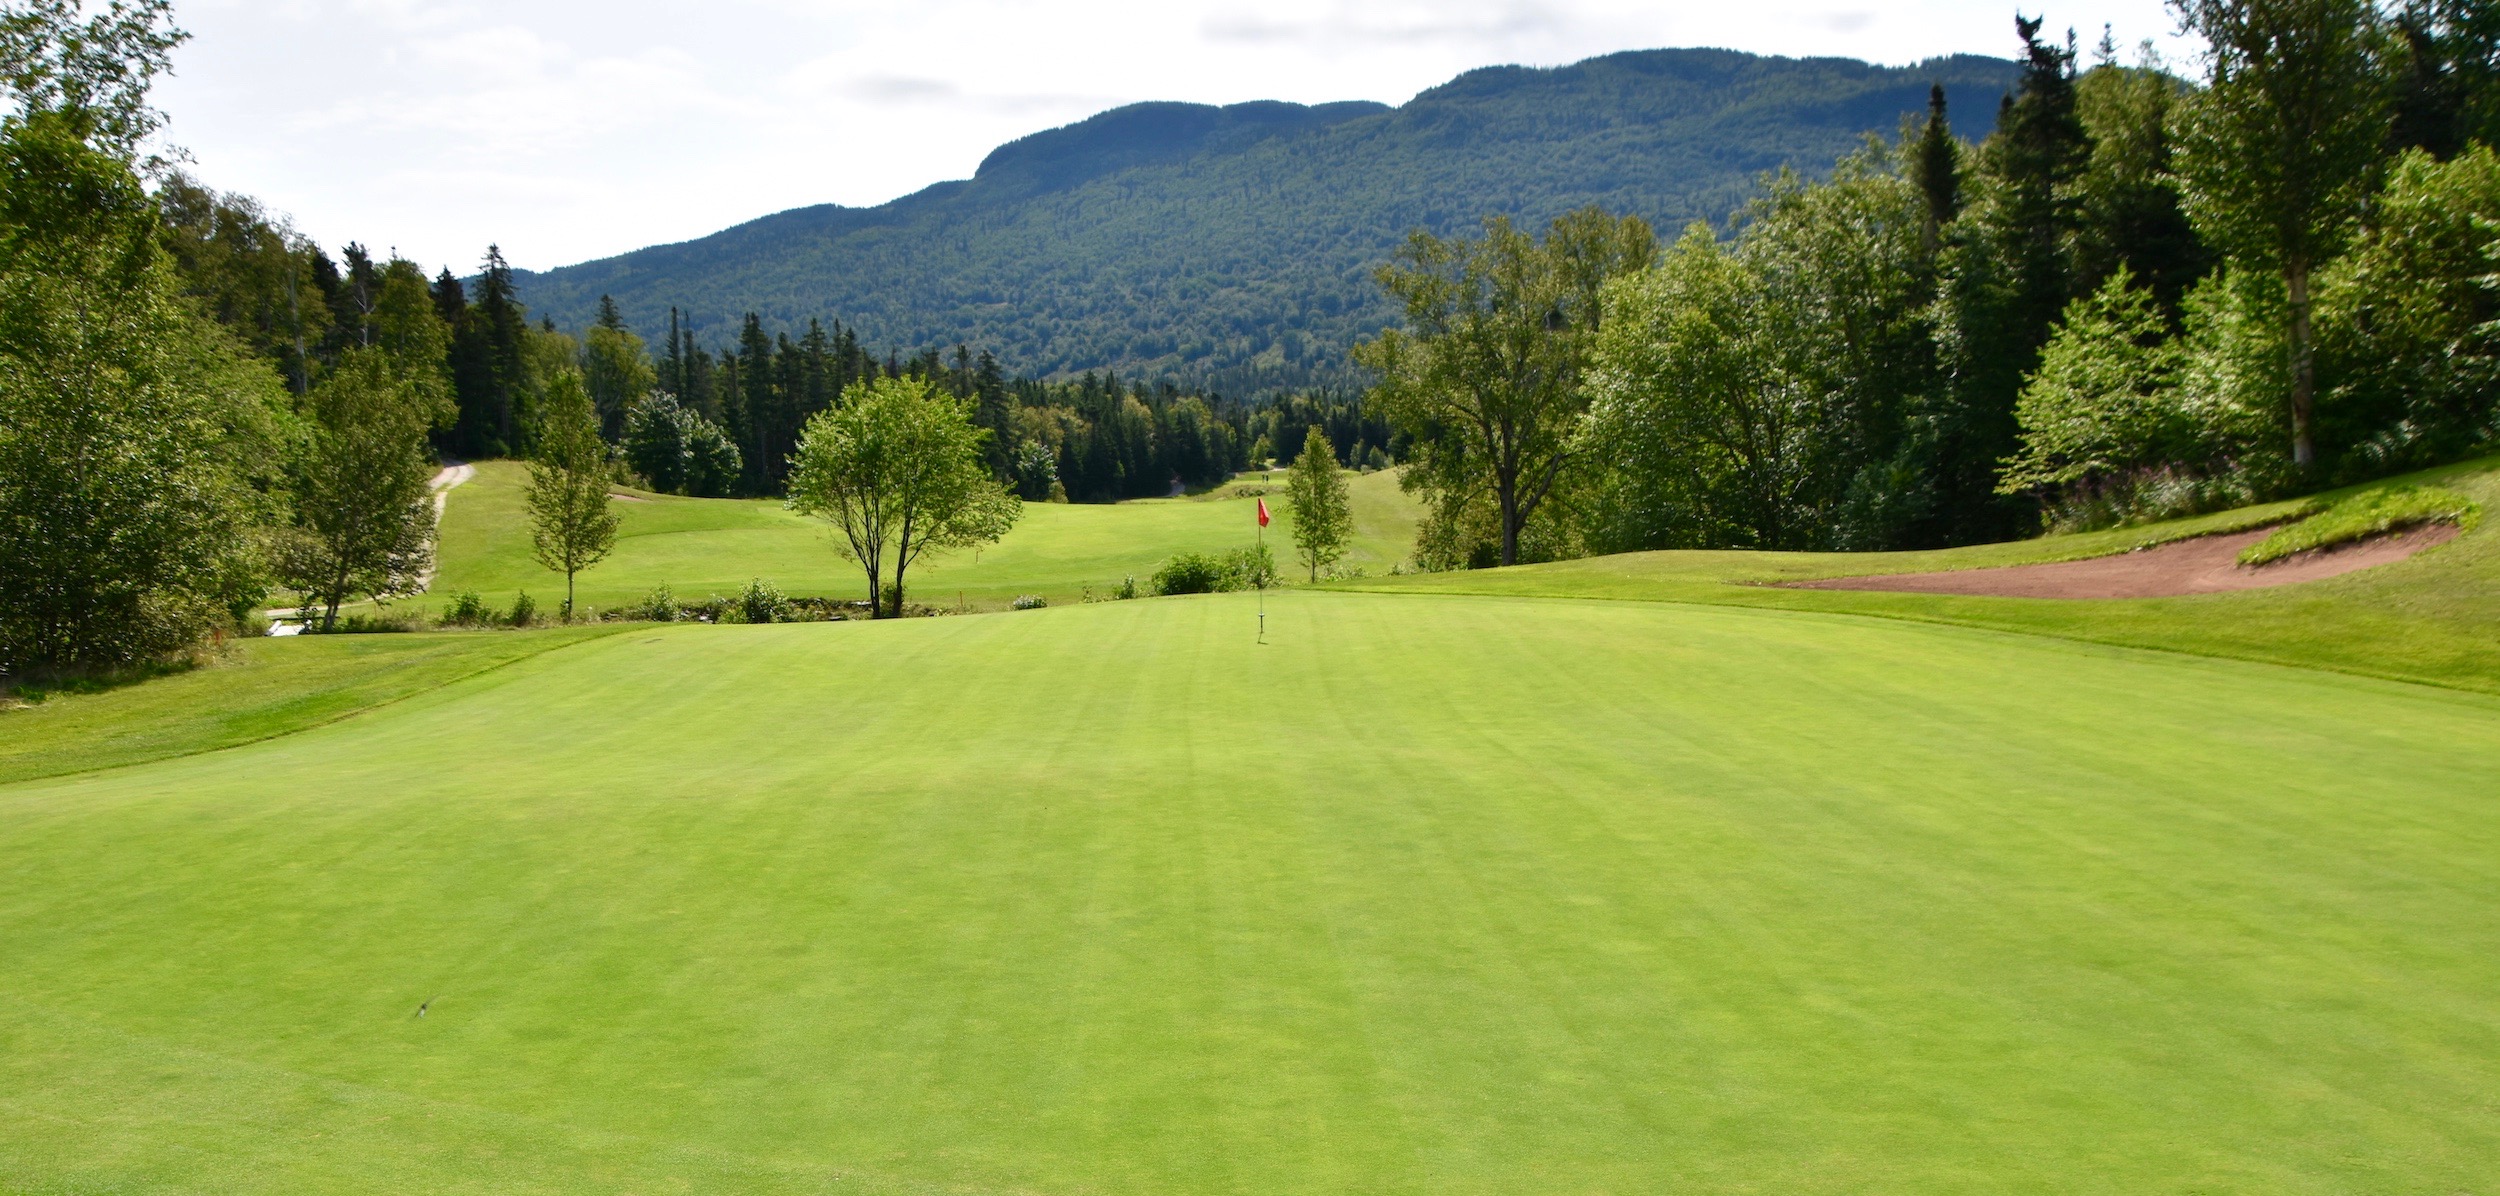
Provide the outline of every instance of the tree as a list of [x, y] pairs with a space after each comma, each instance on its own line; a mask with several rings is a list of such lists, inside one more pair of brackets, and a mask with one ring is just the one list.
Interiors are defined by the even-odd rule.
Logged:
[[380, 350], [351, 350], [305, 401], [309, 416], [305, 447], [294, 464], [295, 533], [286, 538], [280, 557], [281, 580], [324, 611], [323, 629], [333, 629], [341, 604], [367, 597], [386, 597], [413, 593], [431, 560], [435, 513], [429, 484], [437, 468], [426, 439], [432, 426], [450, 413], [429, 409]]
[[1343, 557], [1352, 529], [1347, 484], [1338, 466], [1334, 448], [1321, 428], [1313, 425], [1305, 437], [1300, 452], [1289, 469], [1287, 506], [1299, 559], [1307, 568], [1310, 580], [1316, 582], [1318, 571]]
[[2005, 463], [2000, 482], [2002, 492], [2089, 487], [2125, 480], [2133, 472], [2181, 460], [2186, 430], [2174, 393], [2178, 349], [2168, 341], [2169, 323], [2150, 290], [2137, 287], [2134, 275], [2122, 264], [2096, 293], [2073, 302], [2022, 396], [2016, 412], [2023, 434], [2022, 451]]
[[163, 126], [164, 117], [149, 104], [147, 94], [155, 76], [170, 72], [170, 53], [190, 36], [171, 24], [171, 0], [105, 0], [89, 17], [80, 0], [22, 0], [22, 6], [0, 14], [0, 74], [16, 100], [20, 119], [56, 115], [74, 135], [107, 156], [132, 163], [142, 142]]
[[1941, 230], [1955, 219], [1960, 208], [1961, 142], [1952, 134], [1947, 109], [1947, 98], [1942, 84], [1931, 85], [1928, 119], [1921, 125], [1919, 137], [1909, 161], [1911, 181], [1917, 186], [1925, 205], [1924, 246], [1931, 252], [1938, 246]]
[[276, 374], [182, 301], [158, 238], [157, 209], [126, 162], [85, 143], [94, 126], [59, 112], [38, 110], [0, 125], [0, 670], [110, 668], [173, 652], [247, 615], [266, 589], [254, 529], [275, 516], [262, 468], [281, 453], [285, 401]]
[[[1021, 501], [991, 478], [983, 450], [985, 431], [974, 425], [970, 401], [950, 397], [923, 379], [886, 378], [850, 386], [841, 402], [808, 421], [790, 475], [790, 509], [829, 520], [841, 534], [840, 550], [864, 569], [876, 617], [901, 615], [907, 569], [925, 554], [995, 542], [1021, 516]], [[884, 566], [892, 560], [892, 588], [884, 584]]]
[[1402, 306], [1406, 324], [1356, 348], [1357, 360], [1380, 375], [1369, 403], [1414, 443], [1412, 463], [1402, 484], [1425, 493], [1444, 512], [1461, 508], [1472, 496], [1489, 492], [1496, 514], [1499, 563], [1517, 564], [1522, 531], [1555, 486], [1572, 454], [1572, 435], [1586, 406], [1579, 375], [1600, 319], [1599, 290], [1612, 277], [1645, 269], [1655, 257], [1655, 238], [1643, 221], [1588, 208], [1557, 219], [1542, 244], [1501, 217], [1489, 219], [1482, 240], [1447, 241], [1419, 230], [1375, 279]]
[[626, 410], [658, 386], [658, 377], [639, 337], [622, 327], [612, 327], [603, 321], [585, 331], [580, 354], [580, 369], [597, 414], [603, 437], [613, 440], [622, 436]]
[[2294, 468], [2308, 472], [2317, 462], [2314, 422], [2316, 384], [2312, 283], [2314, 274], [2338, 251], [2360, 213], [2366, 176], [2379, 155], [2388, 127], [2388, 95], [2372, 57], [2378, 20], [2372, 0], [2171, 0], [2184, 25], [2206, 38], [2210, 86], [2183, 105], [2177, 170], [2186, 209], [2201, 234], [2236, 264], [2279, 273], [2287, 301], [2292, 449]]
[[526, 497], [531, 514], [536, 559], [545, 567], [565, 574], [567, 583], [564, 618], [569, 623], [575, 615], [575, 575], [603, 560], [614, 547], [619, 521], [611, 509], [606, 445], [599, 432], [598, 416], [581, 376], [565, 372], [551, 381], [541, 408]]
[[666, 391], [653, 391], [627, 409], [623, 447], [625, 460], [654, 490], [700, 497], [723, 497], [735, 489], [741, 470], [740, 453], [725, 431]]

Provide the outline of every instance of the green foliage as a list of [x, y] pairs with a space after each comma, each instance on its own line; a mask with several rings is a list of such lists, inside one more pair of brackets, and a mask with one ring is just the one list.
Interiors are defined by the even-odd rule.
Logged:
[[1157, 595], [1180, 595], [1214, 593], [1240, 588], [1222, 556], [1217, 554], [1183, 553], [1173, 558], [1158, 569], [1150, 579], [1150, 587]]
[[284, 442], [283, 400], [274, 375], [185, 308], [161, 249], [154, 206], [127, 165], [82, 143], [83, 125], [57, 113], [0, 123], [0, 670], [115, 668], [178, 651], [217, 628], [233, 626], [258, 600], [267, 584], [252, 529], [276, 517], [268, 466]]
[[1561, 480], [1587, 400], [1580, 377], [1603, 316], [1599, 296], [1609, 279], [1646, 269], [1656, 255], [1655, 239], [1645, 222], [1589, 208], [1558, 218], [1541, 242], [1499, 217], [1488, 220], [1479, 240], [1445, 240], [1419, 230], [1376, 277], [1404, 308], [1405, 323], [1356, 348], [1356, 359], [1379, 376], [1368, 405], [1408, 440], [1411, 464], [1403, 481], [1443, 516], [1462, 509], [1476, 492], [1490, 493], [1501, 565], [1519, 563], [1522, 532]]
[[789, 508], [828, 520], [841, 535], [837, 547], [864, 570], [871, 595], [887, 595], [884, 567], [892, 563], [891, 597], [880, 601], [883, 616], [901, 615], [906, 571], [925, 554], [985, 545], [1003, 537], [1022, 513], [1022, 502], [991, 478], [983, 448], [988, 432], [972, 423], [970, 405], [923, 381], [892, 378], [854, 385], [836, 406], [810, 419], [791, 469]]
[[2304, 472], [2317, 461], [2314, 430], [2315, 372], [2311, 276], [2339, 250], [2365, 204], [2369, 171], [2381, 153], [2388, 128], [2388, 91], [2372, 56], [2379, 39], [2378, 10], [2369, 0], [2276, 0], [2267, 4], [2230, 0], [2182, 0], [2183, 24], [2206, 39], [2212, 83], [2182, 106], [2177, 173], [2185, 207], [2201, 236], [2243, 269], [2275, 271], [2284, 281], [2292, 377], [2288, 399], [2293, 463]]
[[126, 163], [136, 158], [139, 147], [164, 124], [164, 117], [147, 102], [153, 78], [171, 71], [171, 52], [190, 37], [171, 23], [172, 0], [111, 0], [92, 6], [73, 0], [18, 0], [0, 14], [0, 80], [10, 89], [20, 119], [47, 118], [107, 156]]
[[2322, 374], [2328, 392], [2319, 417], [2327, 451], [2344, 455], [2341, 473], [2364, 476], [2454, 459], [2500, 441], [2500, 293], [2492, 283], [2500, 262], [2500, 153], [2479, 144], [2444, 164], [2417, 150], [2394, 163], [2371, 217], [2350, 252], [2321, 274], [2318, 301]]
[[307, 604], [325, 607], [324, 625], [335, 621], [339, 605], [359, 599], [414, 593], [431, 562], [435, 512], [429, 484], [437, 469], [426, 436], [436, 417], [399, 378], [382, 350], [356, 349], [307, 397], [304, 444], [293, 462], [294, 529], [284, 538], [278, 563], [281, 582], [301, 594]]
[[2176, 404], [2177, 346], [2169, 342], [2167, 322], [2150, 290], [2137, 287], [2135, 276], [2122, 263], [2097, 292], [2070, 305], [2019, 402], [2016, 414], [2022, 430], [2022, 452], [2006, 462], [1998, 488], [2004, 493], [2049, 489], [2094, 489], [2114, 479], [2191, 457], [2192, 430]]
[[656, 339], [678, 305], [704, 344], [727, 345], [752, 310], [768, 334], [798, 335], [812, 317], [837, 313], [878, 344], [991, 346], [1017, 372], [1065, 378], [1093, 368], [1174, 380], [1188, 389], [1245, 398], [1311, 388], [1357, 389], [1345, 353], [1399, 317], [1367, 275], [1416, 228], [1444, 238], [1467, 235], [1490, 213], [1532, 229], [1593, 203], [1668, 228], [1724, 216], [1752, 195], [1758, 175], [1786, 163], [1819, 170], [1870, 130], [1889, 130], [1940, 82], [1963, 112], [1986, 114], [2014, 76], [2010, 63], [1965, 55], [1892, 69], [1832, 58], [1766, 58], [1716, 49], [1619, 53], [1556, 69], [1498, 67], [1470, 72], [1393, 110], [1371, 105], [1135, 105], [999, 148], [969, 182], [942, 184], [876, 209], [809, 208], [776, 215], [699, 240], [522, 278], [528, 303], [570, 328], [590, 324], [599, 296], [611, 294], [629, 322]]
[[574, 618], [575, 575], [604, 559], [613, 549], [619, 524], [611, 508], [608, 454], [599, 430], [599, 417], [580, 374], [568, 370], [554, 376], [542, 400], [527, 493], [536, 559], [545, 567], [565, 574], [567, 586], [563, 617], [568, 623]]
[[454, 593], [438, 616], [438, 621], [445, 626], [477, 627], [486, 625], [493, 619], [493, 610], [478, 593], [472, 590], [463, 590]]
[[2401, 486], [2372, 489], [2338, 502], [2323, 511], [2284, 527], [2239, 553], [2239, 564], [2251, 566], [2266, 564], [2296, 554], [2372, 538], [2410, 527], [2439, 522], [2455, 522], [2470, 530], [2479, 521], [2480, 507], [2472, 499], [2449, 490], [2432, 487]]
[[743, 591], [737, 603], [737, 609], [744, 622], [751, 624], [766, 624], [792, 621], [796, 611], [789, 599], [772, 583], [754, 578]]
[[653, 392], [629, 407], [626, 416], [622, 458], [655, 491], [713, 498], [731, 493], [737, 485], [742, 463], [740, 452], [723, 429], [667, 392]]
[[595, 324], [585, 331], [581, 344], [579, 366], [596, 409], [604, 437], [613, 440], [623, 437], [626, 412], [658, 386], [657, 375], [645, 352], [642, 339], [623, 327]]
[[[517, 596], [507, 620], [512, 627], [527, 629], [537, 622], [537, 605], [527, 592], [523, 591]], [[570, 621], [571, 615], [568, 604], [567, 621]]]
[[684, 612], [670, 586], [663, 584], [656, 587], [635, 604], [615, 613], [615, 617], [656, 622], [675, 622], [680, 620]]
[[1021, 595], [1010, 601], [1010, 609], [1021, 611], [1047, 608], [1048, 603], [1045, 597], [1038, 595]]
[[1353, 528], [1347, 484], [1340, 470], [1334, 448], [1322, 427], [1310, 427], [1288, 472], [1287, 499], [1297, 557], [1306, 568], [1309, 581], [1317, 581], [1321, 570], [1334, 565], [1346, 552]]

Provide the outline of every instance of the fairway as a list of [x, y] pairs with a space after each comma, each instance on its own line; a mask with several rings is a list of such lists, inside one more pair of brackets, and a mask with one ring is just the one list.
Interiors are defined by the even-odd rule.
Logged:
[[69, 1192], [1006, 1192], [2447, 1193], [2482, 1190], [2500, 1155], [2500, 699], [2335, 674], [1850, 615], [1638, 602], [1302, 591], [1271, 595], [1264, 647], [1246, 594], [884, 624], [639, 628], [523, 658], [347, 719], [249, 746], [0, 788], [0, 1190]]
[[[933, 555], [912, 568], [907, 579], [915, 603], [947, 608], [1000, 609], [1018, 595], [1037, 594], [1061, 604], [1113, 593], [1130, 576], [1143, 588], [1155, 570], [1179, 552], [1222, 553], [1251, 546], [1257, 534], [1252, 498], [1264, 493], [1276, 522], [1266, 534], [1281, 569], [1292, 575], [1291, 520], [1283, 500], [1284, 473], [1276, 471], [1272, 482], [1237, 481], [1208, 496], [1105, 504], [1026, 503], [1019, 523], [1002, 541], [982, 550]], [[865, 599], [867, 587], [860, 569], [835, 551], [838, 537], [826, 523], [790, 512], [778, 502], [643, 495], [610, 503], [622, 523], [615, 555], [578, 577], [579, 601], [588, 607], [619, 608], [667, 584], [681, 601], [739, 593], [753, 578], [771, 581], [789, 594]], [[444, 595], [472, 589], [500, 607], [526, 589], [544, 604], [562, 598], [564, 578], [534, 561], [524, 494], [525, 468], [514, 462], [479, 464], [477, 480], [451, 491], [442, 528], [439, 573], [426, 601], [439, 604]], [[1421, 506], [1400, 491], [1394, 471], [1348, 476], [1356, 532], [1343, 566], [1381, 575], [1410, 554]]]

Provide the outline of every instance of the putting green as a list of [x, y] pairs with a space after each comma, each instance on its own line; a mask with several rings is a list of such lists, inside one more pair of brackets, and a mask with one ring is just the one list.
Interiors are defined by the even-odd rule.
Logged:
[[1160, 600], [955, 620], [637, 630], [526, 658], [340, 722], [238, 749], [0, 788], [0, 1183], [17, 1192], [2451, 1192], [2481, 1188], [2500, 1156], [2500, 700], [2330, 674], [1851, 616], [1664, 604], [1308, 592], [1269, 595], [1268, 645], [1254, 644], [1251, 596]]
[[[1110, 593], [1132, 576], [1143, 586], [1157, 567], [1180, 552], [1220, 553], [1252, 545], [1257, 531], [1252, 499], [1264, 492], [1276, 521], [1266, 534], [1282, 568], [1291, 561], [1290, 519], [1282, 501], [1284, 473], [1265, 484], [1235, 482], [1208, 497], [1101, 505], [1027, 503], [1022, 520], [1002, 541], [979, 552], [950, 552], [915, 565], [906, 579], [916, 603], [998, 610], [1020, 594], [1037, 594], [1061, 604]], [[578, 601], [590, 608], [627, 606], [665, 583], [683, 600], [738, 593], [753, 579], [768, 579], [790, 594], [865, 599], [866, 583], [857, 567], [837, 554], [831, 527], [768, 501], [696, 499], [651, 495], [612, 503], [622, 525], [613, 556], [577, 578]], [[563, 577], [538, 565], [532, 554], [521, 464], [486, 461], [473, 481], [450, 492], [442, 532], [439, 572], [427, 602], [470, 589], [502, 608], [525, 589], [548, 611], [563, 598]], [[1355, 534], [1345, 565], [1382, 575], [1411, 554], [1420, 505], [1399, 490], [1394, 472], [1350, 477]]]

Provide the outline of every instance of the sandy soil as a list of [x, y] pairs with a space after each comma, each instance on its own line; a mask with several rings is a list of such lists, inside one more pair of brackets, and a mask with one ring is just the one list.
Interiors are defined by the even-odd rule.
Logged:
[[1794, 588], [1836, 589], [2041, 598], [2094, 599], [2163, 597], [2262, 588], [2318, 580], [2400, 560], [2455, 538], [2459, 529], [2451, 524], [2437, 524], [2298, 555], [2253, 568], [2237, 565], [2239, 551], [2265, 538], [2272, 529], [2195, 538], [2110, 557], [2037, 565], [1858, 577], [1787, 583]]

